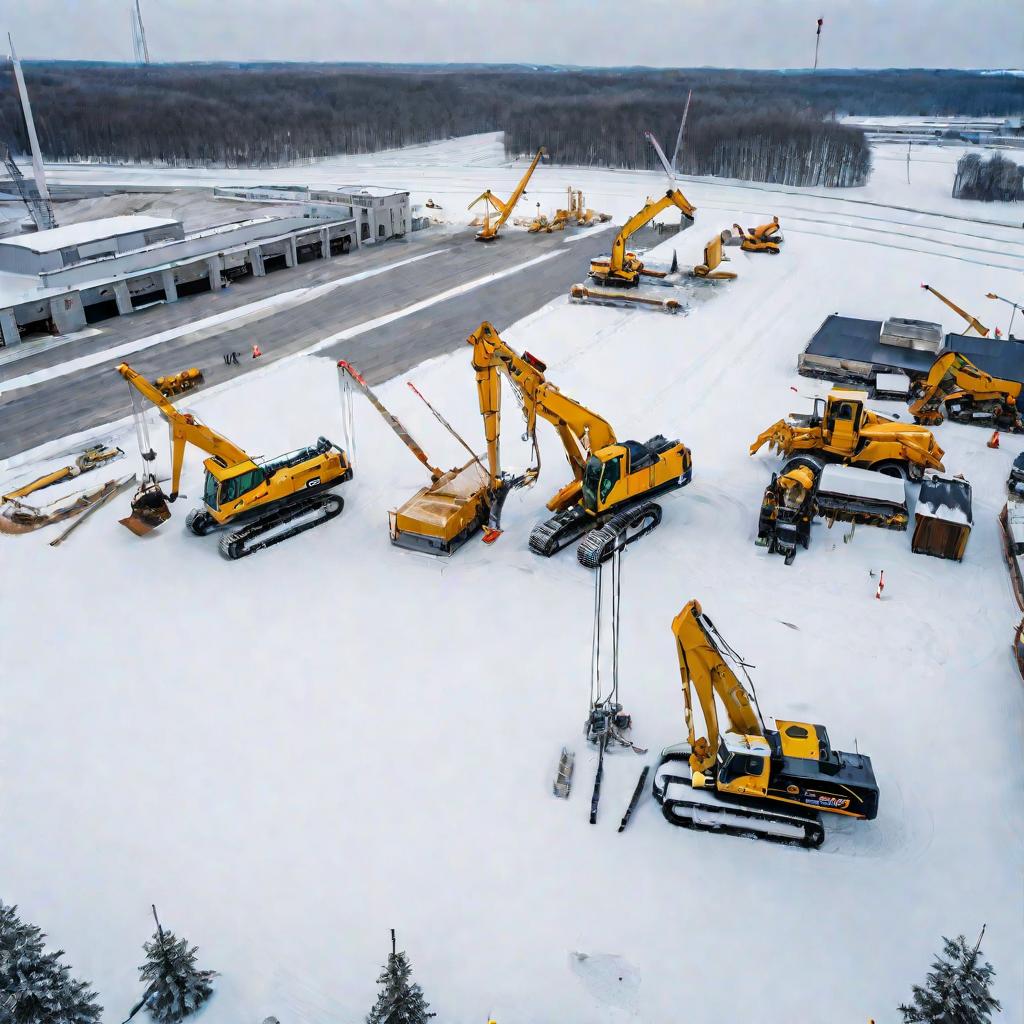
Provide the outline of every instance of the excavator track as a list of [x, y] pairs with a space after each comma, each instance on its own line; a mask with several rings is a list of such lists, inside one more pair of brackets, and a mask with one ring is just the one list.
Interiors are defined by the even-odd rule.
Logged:
[[344, 501], [340, 496], [330, 493], [323, 493], [314, 497], [291, 503], [222, 537], [219, 542], [220, 553], [230, 561], [244, 557], [264, 548], [277, 544], [326, 522], [340, 514], [344, 506]]
[[615, 513], [598, 528], [591, 530], [577, 548], [577, 559], [585, 568], [596, 568], [612, 556], [621, 537], [623, 548], [654, 530], [662, 521], [662, 507], [654, 502], [645, 502], [640, 505]]
[[669, 756], [662, 759], [655, 774], [652, 792], [662, 808], [663, 817], [673, 825], [699, 831], [706, 831], [757, 839], [780, 844], [816, 849], [823, 845], [825, 833], [820, 817], [815, 810], [796, 808], [786, 811], [756, 804], [727, 801], [707, 790], [694, 789], [691, 784], [687, 765], [679, 765], [687, 774], [671, 774], [664, 771], [665, 765], [680, 761], [678, 757]]
[[529, 546], [532, 551], [544, 557], [550, 557], [586, 533], [591, 529], [595, 522], [594, 518], [588, 515], [580, 505], [573, 505], [534, 527], [529, 538]]

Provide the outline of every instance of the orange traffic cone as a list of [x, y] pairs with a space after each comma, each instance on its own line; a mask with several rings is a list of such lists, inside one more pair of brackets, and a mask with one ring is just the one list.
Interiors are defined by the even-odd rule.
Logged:
[[995, 430], [987, 443], [987, 447], [991, 449], [998, 449], [1000, 446], [999, 430]]
[[253, 343], [251, 351], [253, 360], [262, 356], [262, 352], [258, 344]]
[[883, 591], [885, 586], [884, 577], [884, 570], [880, 570], [879, 581], [876, 590], [875, 599], [881, 600]]

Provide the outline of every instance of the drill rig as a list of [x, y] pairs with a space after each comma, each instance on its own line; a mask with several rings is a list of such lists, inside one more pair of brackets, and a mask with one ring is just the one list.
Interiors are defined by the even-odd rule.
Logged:
[[[336, 517], [343, 510], [343, 498], [329, 492], [352, 477], [352, 466], [345, 452], [322, 436], [314, 445], [268, 460], [255, 460], [242, 449], [189, 414], [180, 412], [156, 387], [125, 363], [116, 368], [129, 385], [155, 405], [170, 427], [172, 472], [170, 494], [165, 496], [154, 474], [148, 473], [132, 502], [133, 515], [121, 523], [141, 536], [171, 516], [166, 503], [177, 500], [186, 444], [191, 444], [210, 455], [205, 461], [204, 507], [189, 511], [185, 524], [193, 534], [201, 537], [220, 527], [238, 526], [219, 540], [219, 552], [231, 561], [278, 543]], [[156, 459], [154, 451], [141, 452], [145, 461]]]
[[[545, 150], [541, 146], [513, 192], [507, 201], [502, 201], [488, 189], [469, 204], [469, 210], [478, 203], [484, 202], [483, 226], [476, 236], [476, 240], [484, 242], [492, 241], [498, 237], [498, 232], [511, 214], [516, 204], [524, 193], [530, 179]], [[495, 221], [491, 220], [492, 209], [496, 216]]]
[[945, 417], [959, 423], [972, 423], [1011, 432], [1024, 432], [1024, 421], [1021, 414], [1021, 383], [995, 378], [981, 370], [963, 355], [955, 352], [947, 352], [937, 358], [926, 378], [916, 384], [909, 412], [918, 424], [939, 425]]
[[[609, 422], [566, 395], [545, 379], [546, 365], [528, 352], [520, 355], [509, 347], [490, 323], [485, 322], [466, 340], [472, 347], [480, 410], [484, 421], [492, 496], [490, 531], [500, 531], [500, 508], [511, 486], [531, 484], [539, 474], [539, 451], [536, 440], [536, 423], [538, 416], [556, 427], [575, 479], [554, 494], [546, 506], [556, 515], [534, 527], [529, 540], [531, 550], [547, 558], [574, 541], [583, 538], [576, 554], [581, 564], [592, 569], [611, 556], [616, 546], [624, 546], [654, 529], [662, 519], [662, 507], [648, 499], [691, 482], [692, 456], [684, 444], [658, 435], [644, 444], [634, 441], [619, 442]], [[532, 442], [536, 465], [513, 483], [501, 472], [500, 449], [501, 374], [505, 376], [520, 400], [526, 422], [526, 435]]]
[[[869, 756], [833, 750], [825, 726], [776, 719], [773, 729], [766, 726], [755, 697], [748, 693], [728, 662], [732, 661], [746, 676], [746, 665], [721, 635], [696, 600], [689, 601], [673, 621], [687, 727], [687, 741], [664, 749], [652, 788], [666, 819], [674, 825], [816, 848], [824, 842], [821, 811], [870, 821], [877, 816], [879, 794]], [[691, 691], [695, 689], [708, 735], [698, 737]], [[727, 726], [721, 731], [718, 716], [719, 701], [726, 712]]]

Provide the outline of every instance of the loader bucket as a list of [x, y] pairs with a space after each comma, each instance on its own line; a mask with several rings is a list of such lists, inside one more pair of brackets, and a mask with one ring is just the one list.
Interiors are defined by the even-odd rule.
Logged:
[[148, 482], [143, 484], [132, 499], [132, 515], [118, 521], [137, 536], [144, 536], [159, 526], [171, 516], [166, 497], [157, 483]]

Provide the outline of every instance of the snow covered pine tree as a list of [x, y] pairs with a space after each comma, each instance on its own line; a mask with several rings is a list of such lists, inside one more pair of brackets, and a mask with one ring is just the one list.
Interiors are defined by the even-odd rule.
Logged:
[[218, 973], [211, 970], [201, 970], [196, 967], [197, 946], [189, 947], [186, 938], [177, 939], [172, 932], [163, 930], [157, 918], [157, 930], [150, 942], [144, 943], [146, 962], [139, 969], [142, 980], [148, 983], [145, 995], [129, 1016], [129, 1020], [143, 1005], [158, 1024], [175, 1024], [200, 1008], [212, 994], [211, 980]]
[[968, 947], [962, 934], [954, 942], [943, 936], [944, 951], [933, 963], [924, 986], [913, 986], [913, 1006], [899, 1005], [904, 1024], [990, 1024], [992, 1011], [999, 1012], [1001, 1004], [990, 995], [989, 987], [995, 971], [989, 962], [980, 965], [983, 930], [974, 948]]
[[395, 937], [392, 930], [392, 951], [376, 983], [382, 987], [376, 1003], [366, 1018], [366, 1024], [426, 1024], [429, 1019], [436, 1016], [430, 1009], [418, 984], [410, 984], [411, 968], [405, 952], [394, 952]]
[[0, 1023], [5, 1024], [98, 1024], [102, 1010], [88, 984], [70, 977], [70, 967], [59, 962], [65, 953], [61, 950], [45, 954], [43, 942], [46, 936], [38, 927], [22, 922], [17, 915], [15, 906], [7, 906], [0, 900]]

